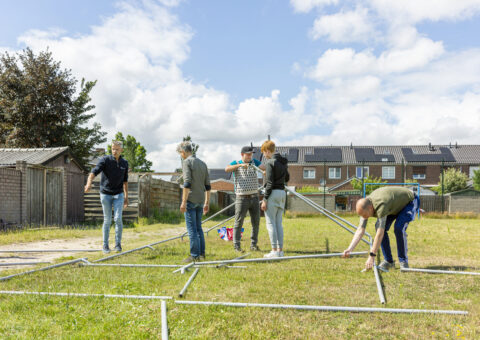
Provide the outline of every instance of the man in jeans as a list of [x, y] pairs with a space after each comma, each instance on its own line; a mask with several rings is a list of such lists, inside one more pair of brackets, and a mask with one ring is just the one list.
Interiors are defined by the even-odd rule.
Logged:
[[108, 155], [101, 157], [95, 168], [93, 168], [88, 178], [85, 188], [85, 192], [90, 191], [93, 179], [101, 172], [102, 173], [100, 185], [100, 196], [103, 209], [104, 220], [103, 227], [103, 253], [110, 253], [109, 242], [109, 237], [112, 215], [112, 206], [114, 211], [115, 231], [115, 252], [122, 252], [121, 241], [123, 228], [122, 217], [123, 208], [127, 207], [128, 203], [128, 162], [120, 156], [123, 151], [123, 143], [115, 140], [112, 144], [112, 155]]
[[367, 270], [373, 268], [376, 253], [381, 244], [384, 260], [378, 267], [387, 270], [395, 267], [390, 246], [388, 231], [394, 221], [394, 230], [397, 246], [397, 252], [400, 264], [400, 268], [408, 268], [407, 243], [407, 236], [406, 231], [409, 223], [415, 219], [420, 207], [420, 201], [418, 196], [406, 188], [400, 187], [390, 187], [386, 186], [375, 190], [368, 196], [359, 200], [356, 205], [357, 214], [360, 215], [360, 220], [359, 227], [352, 240], [350, 245], [344, 252], [344, 257], [348, 257], [355, 248], [365, 233], [368, 218], [373, 217], [377, 217], [375, 238], [370, 250], [370, 254], [365, 266]]
[[241, 160], [231, 162], [225, 169], [226, 172], [233, 172], [234, 185], [236, 197], [235, 206], [235, 218], [233, 238], [234, 249], [238, 252], [243, 252], [241, 248], [241, 231], [246, 213], [250, 212], [252, 227], [251, 245], [250, 249], [256, 252], [260, 250], [257, 244], [258, 240], [259, 225], [260, 219], [260, 213], [258, 189], [259, 185], [258, 183], [257, 172], [251, 165], [258, 166], [261, 170], [266, 170], [259, 160], [252, 159], [253, 147], [246, 146], [241, 149]]
[[210, 192], [211, 188], [208, 171], [206, 164], [192, 154], [193, 150], [192, 146], [190, 142], [182, 142], [177, 146], [177, 151], [181, 156], [183, 160], [182, 166], [184, 183], [183, 187], [182, 202], [179, 210], [184, 213], [190, 241], [190, 256], [183, 261], [187, 263], [205, 259], [205, 243], [204, 234], [201, 225], [202, 214], [208, 212], [209, 208]]

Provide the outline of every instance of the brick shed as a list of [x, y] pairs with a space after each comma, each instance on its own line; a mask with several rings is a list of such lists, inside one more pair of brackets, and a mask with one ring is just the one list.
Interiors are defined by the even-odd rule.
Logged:
[[84, 221], [83, 190], [87, 172], [75, 158], [68, 147], [59, 147], [56, 148], [0, 149], [0, 219], [2, 224], [41, 224], [54, 225], [73, 224]]

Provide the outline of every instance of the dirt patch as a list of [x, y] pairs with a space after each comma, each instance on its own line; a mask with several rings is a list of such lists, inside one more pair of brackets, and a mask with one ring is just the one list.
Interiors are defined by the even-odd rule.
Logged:
[[[45, 262], [45, 266], [57, 259], [62, 257], [75, 256], [79, 252], [56, 252], [50, 253], [46, 252], [26, 253], [8, 253], [4, 251], [35, 250], [96, 250], [101, 253], [102, 239], [100, 234], [98, 237], [75, 238], [69, 239], [57, 239], [42, 241], [38, 241], [26, 243], [19, 243], [0, 246], [0, 271], [3, 270], [22, 267], [28, 268], [32, 265], [15, 265], [15, 263], [33, 263], [33, 265]], [[148, 236], [153, 243], [156, 239], [160, 239], [178, 235], [185, 231], [185, 227], [176, 227], [162, 230], [140, 233], [129, 230], [124, 230], [122, 238], [123, 245], [128, 244], [129, 240], [137, 239], [142, 236]], [[114, 237], [113, 229], [110, 234], [110, 243]]]

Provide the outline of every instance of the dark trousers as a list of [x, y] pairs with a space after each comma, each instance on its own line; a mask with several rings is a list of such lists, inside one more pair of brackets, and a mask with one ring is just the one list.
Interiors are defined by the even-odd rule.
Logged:
[[414, 200], [409, 203], [396, 215], [389, 215], [386, 220], [384, 237], [383, 237], [381, 245], [382, 252], [385, 260], [389, 262], [393, 262], [393, 260], [388, 232], [393, 222], [395, 221], [394, 228], [394, 233], [396, 238], [397, 248], [397, 253], [399, 261], [408, 263], [407, 249], [407, 235], [406, 231], [410, 222], [414, 220], [419, 208], [419, 200], [418, 196], [415, 196]]
[[260, 211], [259, 200], [258, 195], [244, 197], [237, 194], [235, 204], [235, 219], [233, 236], [233, 240], [234, 246], [240, 246], [241, 236], [241, 231], [244, 221], [247, 212], [250, 212], [252, 227], [251, 245], [257, 245], [260, 219]]

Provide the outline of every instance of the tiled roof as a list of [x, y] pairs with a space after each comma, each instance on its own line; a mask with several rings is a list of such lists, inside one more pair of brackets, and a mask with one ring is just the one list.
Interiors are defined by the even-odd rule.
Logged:
[[221, 179], [230, 180], [231, 176], [231, 173], [227, 173], [224, 169], [209, 169], [209, 173], [210, 181], [215, 181], [213, 180]]
[[59, 147], [55, 148], [27, 148], [23, 149], [17, 148], [0, 148], [0, 166], [11, 166], [16, 164], [16, 161], [25, 161], [30, 164], [43, 164], [53, 159], [64, 152], [68, 150], [68, 147]]
[[[405, 164], [441, 163], [442, 151], [440, 148], [445, 148], [451, 153], [457, 164], [469, 164], [476, 165], [480, 164], [480, 145], [452, 145], [407, 145], [371, 146], [358, 146], [354, 145], [346, 146], [277, 146], [276, 151], [284, 155], [288, 155], [291, 149], [298, 149], [298, 162], [289, 161], [290, 164], [313, 165], [321, 165], [324, 161], [307, 162], [305, 155], [314, 155], [314, 149], [340, 149], [342, 154], [342, 162], [330, 162], [327, 159], [327, 164], [361, 164], [361, 159], [357, 159], [356, 154], [359, 158], [366, 154], [365, 164], [377, 163], [382, 164], [402, 164], [402, 159]], [[402, 148], [412, 150], [415, 159], [421, 160], [413, 162], [408, 162]], [[254, 157], [260, 160], [263, 158], [259, 150], [259, 147], [255, 147]], [[358, 152], [358, 149], [372, 149], [368, 152]], [[428, 161], [435, 158], [440, 160], [436, 161]], [[425, 160], [422, 159], [421, 155], [425, 155]], [[451, 163], [446, 160], [446, 165]], [[433, 158], [432, 155], [439, 155]], [[367, 158], [370, 153], [371, 158]], [[371, 150], [374, 150], [372, 155]]]

